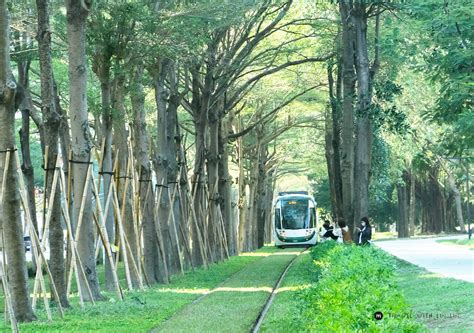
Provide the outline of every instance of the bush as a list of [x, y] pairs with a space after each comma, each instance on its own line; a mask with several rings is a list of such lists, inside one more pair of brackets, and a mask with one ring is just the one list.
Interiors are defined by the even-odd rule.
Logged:
[[[414, 332], [424, 330], [421, 326], [412, 320], [409, 307], [395, 285], [394, 272], [396, 263], [393, 258], [376, 248], [367, 246], [345, 246], [331, 242], [326, 242], [313, 248], [312, 255], [319, 277], [319, 281], [314, 287], [307, 290], [303, 296], [305, 301], [301, 314], [305, 330], [311, 332], [331, 331], [338, 332], [354, 332], [358, 331], [369, 332]], [[383, 320], [375, 320], [374, 315], [378, 310], [384, 314]]]

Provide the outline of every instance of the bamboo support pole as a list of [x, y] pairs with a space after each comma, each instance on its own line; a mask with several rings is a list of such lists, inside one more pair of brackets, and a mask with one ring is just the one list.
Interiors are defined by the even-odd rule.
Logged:
[[[123, 220], [125, 204], [125, 199], [126, 191], [128, 188], [128, 178], [127, 176], [125, 187], [124, 195], [123, 200], [122, 211], [120, 211], [120, 206], [117, 193], [117, 189], [114, 182], [111, 182], [111, 184], [113, 195], [113, 203], [115, 211], [116, 211], [117, 223], [119, 231], [120, 244], [123, 253], [122, 256], [126, 270], [127, 283], [130, 290], [133, 290], [133, 284], [132, 284], [129, 266], [129, 262], [131, 262], [131, 266], [134, 272], [138, 278], [139, 289], [144, 289], [143, 284], [141, 276], [139, 275], [139, 271], [126, 235], [124, 229]], [[130, 258], [128, 258], [127, 251], [128, 250], [130, 254]]]
[[[85, 207], [85, 203], [87, 199], [87, 194], [89, 187], [90, 180], [92, 172], [92, 165], [89, 165], [87, 170], [86, 179], [81, 200], [81, 204], [77, 224], [74, 232], [73, 228], [71, 223], [71, 239], [74, 238], [74, 250], [76, 253], [75, 260], [79, 261], [79, 268], [85, 282], [88, 293], [93, 304], [95, 303], [88, 281], [87, 277], [85, 274], [78, 250], [77, 249], [77, 244], [79, 241], [80, 230], [81, 230], [83, 218]], [[67, 289], [69, 294], [71, 283], [72, 276], [71, 272], [74, 266], [71, 263], [69, 270], [69, 275], [68, 273], [69, 279]]]
[[[45, 149], [43, 161], [44, 171], [44, 179], [43, 206], [42, 216], [43, 220], [43, 231], [44, 229], [44, 223], [46, 219], [47, 203], [47, 194], [46, 192], [48, 179], [49, 177], [48, 166], [49, 146], [46, 146]], [[40, 232], [39, 229], [38, 232]]]
[[[116, 209], [118, 206], [118, 199], [114, 182], [114, 180], [112, 179], [109, 186], [108, 196], [105, 203], [105, 210], [102, 212], [107, 212], [112, 201], [113, 207], [117, 221], [120, 216], [120, 210]], [[128, 261], [128, 257], [124, 259], [124, 266], [127, 284], [128, 287], [131, 291], [130, 287], [132, 284], [130, 272], [130, 267]], [[118, 160], [119, 148], [116, 152], [116, 157], [113, 168], [114, 174], [118, 169]], [[122, 243], [120, 235], [120, 230], [119, 235], [118, 245], [122, 248], [123, 257], [127, 254], [124, 251], [124, 247], [122, 247]], [[121, 253], [117, 254], [113, 265], [117, 268], [120, 255]], [[116, 220], [116, 226], [118, 223]], [[113, 261], [113, 255], [112, 258]]]
[[[195, 268], [188, 239], [185, 232], [184, 233], [182, 224], [179, 224], [179, 229], [184, 245], [186, 254], [187, 254], [193, 271], [195, 271]], [[182, 218], [185, 219], [186, 225], [184, 226], [188, 226], [189, 219], [189, 215], [186, 215], [186, 210], [184, 206], [184, 200], [180, 200], [180, 210]], [[183, 194], [182, 188], [180, 183], [178, 183], [178, 194], [179, 198], [183, 198]], [[189, 235], [189, 229], [187, 234]]]
[[[216, 206], [211, 209], [216, 209], [217, 215], [218, 216], [208, 216], [211, 220], [214, 236], [217, 237], [215, 246], [219, 246], [220, 257], [223, 258], [224, 256], [222, 245], [222, 242], [223, 236], [220, 231], [219, 211], [220, 211], [219, 203], [215, 199], [218, 192], [218, 178], [217, 178], [214, 183], [212, 191], [209, 194], [209, 208], [212, 205]], [[212, 220], [215, 217], [218, 219], [216, 221]], [[209, 212], [213, 212], [210, 208]]]
[[196, 186], [193, 192], [194, 192], [192, 198], [189, 191], [185, 191], [189, 202], [190, 210], [190, 214], [188, 215], [192, 220], [196, 229], [197, 234], [199, 243], [199, 248], [200, 254], [203, 259], [204, 266], [207, 270], [208, 266], [208, 261], [207, 250], [206, 248], [203, 234], [201, 233], [201, 229], [198, 222], [196, 210], [194, 206], [194, 202], [197, 194], [197, 186]]
[[[42, 260], [44, 261], [46, 270], [50, 281], [52, 292], [58, 303], [58, 311], [61, 318], [64, 319], [64, 314], [55, 282], [51, 272], [44, 252], [41, 246], [39, 238], [31, 217], [27, 196], [27, 192], [23, 176], [18, 152], [16, 152], [17, 172], [19, 179], [19, 190], [25, 216], [25, 221], [29, 228], [30, 237], [31, 237], [33, 253], [37, 264], [37, 274], [39, 269], [39, 279], [46, 310], [47, 312], [48, 318], [51, 322], [52, 317], [47, 296], [47, 290], [42, 271], [41, 270]], [[37, 297], [35, 293], [33, 297]]]
[[89, 163], [87, 171], [86, 178], [82, 195], [80, 209], [78, 219], [76, 222], [76, 226], [74, 235], [76, 238], [76, 242], [79, 242], [79, 238], [82, 225], [85, 208], [85, 206], [87, 199], [87, 193], [89, 189], [92, 172], [92, 165], [90, 164]]
[[[68, 172], [67, 187], [65, 187], [65, 190], [67, 190], [67, 194], [68, 212], [70, 207], [72, 203], [72, 190], [71, 192], [72, 186], [72, 163], [68, 163]], [[68, 159], [71, 160], [72, 160], [72, 149], [70, 149], [69, 152]]]
[[[1, 268], [0, 276], [4, 294], [5, 310], [5, 322], [7, 322], [7, 317], [10, 321], [11, 325], [11, 329], [13, 333], [18, 333], [19, 329], [12, 303], [12, 297], [10, 293], [10, 287], [8, 281], [6, 263], [6, 255], [4, 249], [2, 251], [2, 260], [0, 270]], [[1, 232], [2, 240], [2, 244], [4, 247], [4, 233], [2, 227], [2, 234]], [[4, 203], [1, 200], [0, 203]], [[3, 187], [2, 190], [3, 193]], [[8, 318], [7, 316], [8, 313]]]
[[178, 186], [175, 184], [172, 195], [167, 190], [168, 194], [168, 199], [170, 206], [169, 215], [167, 221], [169, 227], [171, 221], [172, 223], [173, 233], [172, 237], [174, 237], [174, 240], [176, 244], [176, 248], [178, 255], [178, 259], [180, 267], [180, 271], [181, 275], [184, 275], [184, 268], [183, 261], [181, 256], [181, 252], [179, 242], [178, 234], [176, 226], [176, 221], [174, 211], [174, 203], [176, 198], [177, 190]]
[[[4, 232], [3, 225], [1, 229], [2, 243], [2, 253], [1, 272], [0, 276], [1, 278], [5, 301], [5, 307], [6, 309], [5, 316], [8, 312], [8, 319], [10, 320], [12, 332], [19, 332], [19, 329], [15, 314], [12, 303], [12, 298], [10, 292], [10, 287], [8, 282], [7, 265], [5, 249]], [[3, 202], [6, 185], [7, 176], [10, 162], [11, 153], [10, 149], [6, 151], [4, 171], [2, 181], [2, 188], [0, 192], [0, 204], [4, 205]], [[7, 316], [6, 316], [5, 321], [7, 321]]]
[[137, 193], [138, 183], [138, 179], [139, 175], [134, 171], [133, 160], [134, 162], [134, 155], [132, 142], [132, 138], [129, 136], [128, 140], [129, 152], [129, 160], [130, 164], [129, 171], [131, 175], [132, 203], [132, 209], [133, 227], [135, 239], [136, 250], [136, 258], [138, 261], [138, 275], [141, 283], [143, 286], [143, 275], [144, 269], [142, 269], [141, 259], [142, 257], [142, 246], [141, 239], [139, 231], [140, 229], [139, 208], [140, 202], [139, 197], [139, 193]]
[[159, 190], [157, 189], [158, 194], [154, 196], [157, 197], [157, 203], [155, 206], [155, 231], [157, 236], [158, 246], [162, 260], [164, 272], [165, 279], [165, 283], [169, 283], [169, 274], [167, 262], [166, 258], [166, 254], [164, 250], [164, 246], [161, 228], [160, 223], [160, 221], [158, 221], [158, 214], [159, 204], [161, 200], [162, 194], [162, 190], [165, 185], [162, 183], [161, 185], [157, 185], [158, 188], [159, 186]]
[[213, 226], [210, 222], [209, 224], [210, 215], [209, 217], [210, 209], [209, 211], [210, 195], [209, 190], [207, 184], [208, 183], [204, 183], [204, 193], [202, 193], [203, 197], [201, 200], [203, 200], [203, 201], [206, 205], [205, 207], [201, 206], [200, 215], [201, 213], [203, 224], [205, 245], [207, 249], [210, 260], [213, 264], [215, 262], [214, 253], [213, 253], [209, 239], [209, 226], [213, 227]]
[[[138, 219], [138, 238], [140, 242], [140, 248], [144, 248], [144, 244], [142, 243], [143, 237], [143, 221], [142, 217], [143, 213], [146, 209], [148, 204], [148, 197], [150, 193], [151, 182], [147, 182], [148, 185], [146, 191], [145, 198], [142, 209], [141, 205], [142, 205], [140, 197], [140, 192], [135, 195], [138, 197], [138, 205], [137, 209]], [[144, 259], [143, 250], [140, 253], [140, 264], [142, 269], [143, 275], [146, 281], [147, 286], [149, 287], [151, 286], [149, 277], [144, 266]], [[139, 191], [140, 191], [140, 186], [142, 185], [138, 184]], [[139, 176], [142, 173], [139, 171]]]
[[[48, 232], [51, 219], [54, 202], [54, 198], [56, 194], [57, 183], [58, 179], [58, 172], [57, 168], [59, 164], [59, 154], [55, 163], [55, 168], [53, 178], [52, 189], [48, 203], [43, 206], [47, 208], [46, 218], [43, 222], [43, 232], [40, 245], [42, 249], [46, 249], [48, 238], [49, 233]], [[40, 279], [42, 279], [42, 269], [41, 271], [42, 263], [42, 258], [40, 257], [36, 262], [36, 274], [33, 292], [32, 306], [35, 310], [36, 305], [37, 295], [40, 282], [41, 283]], [[46, 202], [47, 193], [44, 193], [44, 201]], [[45, 156], [45, 161], [47, 160], [47, 156]], [[43, 212], [43, 216], [45, 216], [45, 212]], [[36, 261], [36, 255], [35, 258]]]
[[[36, 307], [36, 303], [38, 295], [42, 296], [45, 303], [45, 307], [48, 315], [48, 319], [52, 320], [49, 309], [49, 305], [45, 299], [47, 290], [46, 288], [42, 271], [43, 259], [44, 258], [45, 265], [49, 267], [44, 254], [44, 250], [42, 250], [46, 248], [46, 240], [44, 237], [44, 235], [40, 245], [39, 237], [36, 234], [36, 230], [29, 225], [32, 225], [31, 216], [26, 211], [29, 208], [27, 202], [24, 202], [22, 194], [22, 204], [25, 211], [25, 219], [27, 221], [25, 224], [29, 229], [32, 245], [32, 250], [36, 263], [36, 270], [35, 281], [33, 291], [32, 306], [34, 310]], [[55, 294], [55, 298], [57, 299], [58, 303], [60, 303], [59, 295]], [[52, 285], [54, 285], [52, 289], [56, 291], [56, 287], [53, 281]], [[60, 315], [62, 318], [62, 309], [60, 309]], [[20, 190], [21, 191], [25, 190], [22, 187]], [[38, 251], [40, 251], [40, 255], [38, 255]], [[38, 291], [39, 287], [42, 290]], [[52, 279], [51, 275], [50, 277], [51, 281]]]
[[[121, 212], [120, 212], [117, 194], [114, 182], [111, 182], [111, 184], [113, 195], [113, 206], [116, 212], [117, 223], [120, 241], [120, 245], [122, 253], [122, 257], [124, 262], [127, 284], [129, 290], [133, 290], [133, 286], [130, 272], [127, 251], [125, 241], [125, 237], [123, 228]], [[118, 260], [118, 255], [117, 258]]]
[[[84, 192], [82, 198], [80, 217], [78, 223], [75, 234], [73, 228], [69, 213], [69, 207], [62, 207], [63, 215], [65, 219], [69, 237], [69, 241], [71, 249], [71, 262], [69, 266], [68, 273], [67, 294], [70, 294], [72, 275], [74, 269], [75, 273], [78, 291], [80, 298], [81, 307], [84, 307], [84, 297], [79, 275], [80, 273], [85, 283], [86, 288], [92, 303], [95, 305], [94, 297], [93, 297], [88, 280], [83, 267], [77, 247], [77, 240], [76, 236], [80, 230], [81, 215], [83, 215], [83, 209], [85, 202], [85, 198], [88, 187], [88, 178], [90, 181], [90, 176], [92, 167], [89, 164], [88, 172], [86, 179], [86, 183], [84, 187]], [[63, 192], [65, 189], [65, 176], [61, 168], [61, 182], [60, 184]]]
[[105, 250], [107, 256], [110, 263], [115, 287], [117, 295], [123, 301], [123, 294], [119, 282], [116, 266], [115, 266], [108, 236], [106, 229], [104, 212], [103, 212], [100, 201], [99, 194], [98, 186], [96, 186], [93, 175], [92, 178], [94, 195], [96, 196], [96, 200], [98, 204], [98, 215], [100, 219], [100, 223], [96, 219], [97, 228]]
[[229, 252], [227, 240], [223, 218], [222, 213], [220, 209], [218, 209], [219, 218], [221, 230], [222, 239], [224, 251], [226, 256], [225, 258], [227, 259], [230, 257]]

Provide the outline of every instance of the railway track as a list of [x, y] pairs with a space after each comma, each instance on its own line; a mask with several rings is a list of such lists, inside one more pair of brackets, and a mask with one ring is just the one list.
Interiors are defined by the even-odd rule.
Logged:
[[150, 332], [237, 332], [258, 332], [263, 321], [275, 298], [277, 292], [286, 274], [296, 259], [307, 250], [294, 248], [291, 252], [287, 250], [278, 250], [234, 273], [214, 288], [210, 289], [182, 308]]
[[284, 270], [281, 274], [273, 288], [267, 300], [261, 310], [258, 316], [251, 329], [251, 333], [255, 333], [259, 332], [261, 326], [274, 300], [279, 288], [287, 273], [293, 264], [302, 253], [306, 252], [310, 248], [306, 248], [293, 258], [288, 264]]

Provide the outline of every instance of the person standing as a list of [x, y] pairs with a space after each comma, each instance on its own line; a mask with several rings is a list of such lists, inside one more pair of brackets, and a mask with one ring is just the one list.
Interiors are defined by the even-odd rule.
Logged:
[[349, 229], [344, 220], [345, 219], [340, 218], [338, 221], [338, 228], [334, 230], [334, 235], [338, 236], [337, 242], [341, 243], [348, 244], [352, 243], [352, 239], [350, 234]]
[[370, 244], [371, 237], [372, 233], [372, 229], [370, 225], [369, 221], [367, 217], [363, 217], [362, 219], [361, 217], [361, 226], [357, 228], [358, 232], [357, 243], [359, 245], [363, 245]]

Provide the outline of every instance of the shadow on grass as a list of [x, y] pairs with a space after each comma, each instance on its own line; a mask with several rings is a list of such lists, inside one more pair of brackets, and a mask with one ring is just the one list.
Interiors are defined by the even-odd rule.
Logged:
[[411, 305], [413, 312], [413, 316], [419, 321], [423, 323], [431, 330], [439, 330], [443, 332], [474, 332], [474, 284], [450, 278], [446, 278], [428, 271], [422, 268], [399, 259], [397, 259], [398, 263], [397, 276], [397, 281], [407, 301]]
[[[72, 307], [66, 310], [64, 322], [53, 314], [54, 321], [48, 323], [42, 302], [38, 302], [37, 315], [39, 320], [32, 323], [22, 324], [20, 328], [22, 332], [70, 332], [83, 331], [106, 332], [145, 332], [155, 327], [201, 295], [203, 291], [211, 290], [230, 277], [249, 265], [259, 261], [267, 256], [235, 256], [224, 262], [211, 265], [208, 269], [200, 268], [193, 272], [187, 272], [182, 276], [173, 276], [169, 285], [159, 284], [142, 291], [124, 291], [124, 302], [118, 301], [114, 293], [102, 292], [109, 299], [95, 305], [87, 304], [83, 310], [79, 306], [79, 301], [77, 296], [70, 299]], [[119, 270], [119, 276], [122, 288], [126, 288], [123, 266]], [[2, 320], [0, 326], [0, 332], [9, 332], [11, 328]], [[104, 281], [104, 275], [103, 266], [98, 266], [99, 281]], [[271, 253], [278, 251], [273, 248], [264, 248], [256, 252]], [[0, 293], [0, 311], [3, 310], [3, 295]], [[185, 290], [190, 292], [162, 292], [166, 290]], [[32, 291], [33, 280], [30, 278], [29, 284]], [[75, 290], [75, 282], [73, 282], [72, 290]]]

